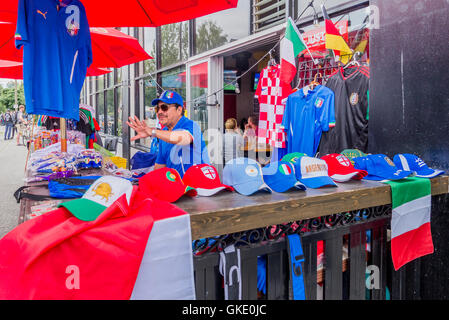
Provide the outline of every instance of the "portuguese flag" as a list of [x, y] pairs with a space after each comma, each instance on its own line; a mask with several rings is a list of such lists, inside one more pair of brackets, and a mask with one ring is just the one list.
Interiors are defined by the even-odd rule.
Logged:
[[408, 178], [395, 181], [390, 181], [384, 182], [391, 186], [392, 198], [391, 243], [391, 251], [394, 268], [397, 270], [408, 262], [420, 257], [434, 252], [434, 248], [432, 240], [430, 220], [431, 216], [431, 187], [429, 179], [413, 177]]
[[280, 52], [281, 64], [280, 75], [280, 79], [281, 83], [285, 83], [289, 84], [293, 80], [297, 72], [295, 58], [303, 51], [308, 49], [296, 25], [293, 20], [289, 16], [287, 23], [285, 33], [285, 37], [281, 41]]
[[343, 55], [349, 58], [352, 54], [352, 50], [351, 50], [341, 34], [332, 21], [329, 17], [325, 8], [322, 4], [321, 6], [325, 23], [325, 45], [326, 49], [334, 50], [334, 55]]

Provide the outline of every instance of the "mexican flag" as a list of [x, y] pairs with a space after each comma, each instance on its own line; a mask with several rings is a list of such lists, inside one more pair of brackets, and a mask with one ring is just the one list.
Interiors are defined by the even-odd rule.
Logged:
[[294, 78], [297, 71], [295, 59], [302, 51], [308, 49], [296, 25], [293, 20], [289, 16], [287, 23], [284, 37], [281, 41], [280, 48], [280, 57], [281, 61], [280, 78], [281, 83], [285, 83], [290, 84]]
[[67, 208], [63, 207], [22, 223], [6, 235], [0, 241], [0, 300], [73, 300], [184, 299], [195, 299], [193, 260], [191, 248], [190, 219], [188, 214], [170, 203], [149, 197], [134, 188], [129, 206], [125, 196], [122, 196], [92, 221], [83, 221], [72, 215]]
[[434, 249], [432, 240], [430, 220], [431, 220], [431, 188], [430, 179], [411, 177], [406, 179], [384, 182], [391, 186], [393, 210], [391, 224], [391, 251], [394, 268], [397, 270], [408, 262], [425, 255], [433, 253]]

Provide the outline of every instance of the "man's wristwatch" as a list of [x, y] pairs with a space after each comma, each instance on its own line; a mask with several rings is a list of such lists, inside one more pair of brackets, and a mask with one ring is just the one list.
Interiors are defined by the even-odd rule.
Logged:
[[154, 127], [151, 132], [151, 136], [152, 138], [156, 137], [156, 130]]

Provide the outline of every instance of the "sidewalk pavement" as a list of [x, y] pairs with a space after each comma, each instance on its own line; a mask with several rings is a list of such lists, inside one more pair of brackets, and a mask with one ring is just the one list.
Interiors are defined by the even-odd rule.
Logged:
[[13, 194], [18, 188], [24, 185], [24, 171], [27, 154], [28, 151], [26, 147], [16, 145], [16, 136], [11, 140], [4, 140], [4, 133], [5, 127], [1, 125], [0, 130], [0, 238], [17, 226], [20, 210], [20, 205], [16, 201]]

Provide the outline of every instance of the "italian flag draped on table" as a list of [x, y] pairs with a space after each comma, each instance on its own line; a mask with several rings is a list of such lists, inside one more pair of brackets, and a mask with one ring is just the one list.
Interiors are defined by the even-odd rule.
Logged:
[[413, 177], [408, 178], [395, 181], [385, 181], [391, 186], [392, 198], [391, 242], [391, 251], [394, 268], [397, 270], [408, 262], [420, 257], [434, 252], [434, 248], [432, 240], [431, 227], [430, 223], [431, 217], [431, 184], [429, 179]]

